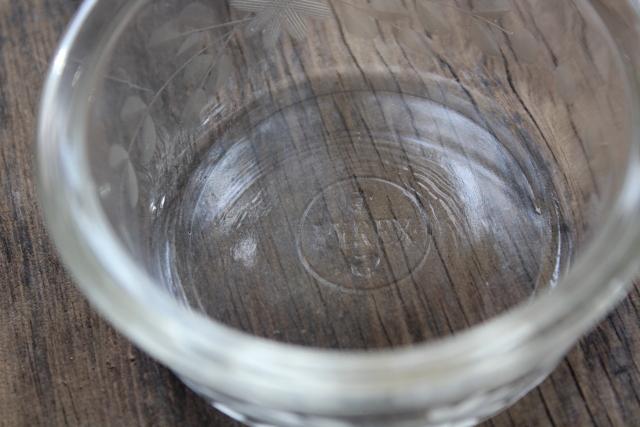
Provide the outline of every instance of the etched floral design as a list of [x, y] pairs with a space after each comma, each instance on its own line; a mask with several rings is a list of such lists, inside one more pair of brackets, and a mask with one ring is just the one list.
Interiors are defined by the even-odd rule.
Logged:
[[267, 44], [273, 46], [276, 42], [282, 31], [285, 30], [294, 38], [299, 40], [305, 37], [307, 31], [307, 27], [304, 17], [317, 17], [324, 18], [330, 16], [331, 10], [325, 0], [230, 0], [231, 6], [239, 10], [256, 13], [255, 17], [251, 23], [250, 26], [253, 31], [264, 31]]
[[[147, 47], [164, 55], [158, 56], [171, 72], [158, 87], [152, 90], [128, 83], [127, 79], [110, 79], [127, 83], [140, 94], [128, 97], [122, 104], [121, 118], [127, 141], [114, 149], [112, 167], [122, 169], [131, 204], [136, 205], [138, 195], [134, 163], [143, 168], [150, 164], [156, 150], [162, 146], [162, 129], [150, 113], [172, 81], [179, 81], [183, 86], [184, 99], [179, 117], [187, 127], [199, 125], [218, 105], [212, 94], [227, 83], [234, 70], [234, 57], [229, 49], [233, 45], [236, 35], [262, 35], [266, 46], [273, 49], [284, 34], [296, 40], [303, 40], [307, 35], [311, 19], [333, 18], [348, 35], [369, 42], [380, 41], [386, 31], [394, 35], [396, 44], [411, 54], [421, 55], [440, 47], [450, 47], [449, 38], [463, 33], [465, 46], [472, 46], [487, 57], [499, 56], [509, 49], [513, 51], [519, 63], [532, 66], [538, 64], [541, 44], [538, 37], [526, 30], [514, 11], [513, 0], [475, 0], [469, 3], [446, 0], [417, 0], [410, 2], [402, 0], [228, 0], [227, 4], [236, 12], [249, 12], [247, 16], [225, 19], [204, 2], [192, 2], [167, 22], [154, 28], [148, 36]], [[573, 71], [569, 64], [556, 64], [552, 79], [563, 99], [570, 103], [580, 91], [571, 78]], [[599, 49], [598, 66], [604, 76], [608, 74], [608, 58], [606, 50]], [[467, 29], [463, 32], [453, 30], [451, 26], [462, 26]], [[556, 17], [553, 25], [561, 26], [562, 17]], [[550, 11], [554, 10], [552, 2], [544, 3]]]
[[122, 188], [126, 195], [131, 208], [136, 206], [138, 202], [139, 194], [138, 180], [136, 172], [128, 151], [121, 144], [115, 144], [110, 147], [108, 159], [109, 166], [113, 169], [118, 171], [121, 175], [121, 182]]

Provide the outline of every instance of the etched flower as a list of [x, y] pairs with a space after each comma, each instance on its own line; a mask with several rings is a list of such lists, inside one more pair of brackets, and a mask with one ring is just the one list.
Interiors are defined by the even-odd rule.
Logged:
[[284, 29], [294, 38], [299, 40], [304, 38], [307, 32], [307, 28], [304, 17], [316, 17], [325, 18], [331, 15], [331, 9], [325, 0], [230, 0], [231, 6], [240, 10], [257, 13], [251, 24], [252, 31], [264, 31], [267, 43], [273, 46]]

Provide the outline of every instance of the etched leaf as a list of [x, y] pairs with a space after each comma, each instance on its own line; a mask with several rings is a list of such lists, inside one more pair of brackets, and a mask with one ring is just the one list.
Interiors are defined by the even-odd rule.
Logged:
[[149, 41], [149, 47], [159, 47], [176, 40], [180, 37], [180, 32], [177, 25], [174, 21], [170, 21], [154, 30], [151, 35]]
[[306, 24], [303, 17], [318, 17], [325, 18], [331, 15], [331, 10], [325, 0], [230, 0], [231, 6], [239, 10], [257, 13], [251, 26], [254, 31], [260, 31], [264, 32], [267, 44], [275, 44], [282, 30], [286, 30], [292, 37], [299, 40], [305, 37], [306, 33]]
[[422, 1], [422, 2], [417, 4], [417, 15], [426, 31], [430, 33], [439, 35], [446, 34], [450, 31], [448, 26], [446, 13], [443, 6], [435, 3]]
[[110, 167], [115, 169], [120, 166], [124, 163], [129, 161], [129, 154], [127, 150], [123, 146], [119, 144], [115, 144], [110, 147], [109, 151], [109, 155], [108, 162]]
[[144, 101], [138, 96], [131, 96], [126, 99], [120, 112], [120, 117], [124, 128], [128, 137], [132, 137], [136, 136], [140, 137], [138, 144], [138, 149], [142, 156], [142, 162], [148, 162], [153, 154], [157, 144], [157, 136], [155, 123], [148, 112], [148, 107]]
[[243, 0], [230, 0], [231, 6], [240, 10], [251, 12], [263, 12], [269, 10], [275, 10], [281, 12], [287, 9], [291, 9], [303, 15], [312, 16], [320, 16], [325, 17], [330, 15], [330, 10], [325, 0]]
[[283, 23], [280, 19], [275, 19], [271, 16], [264, 14], [265, 15], [260, 15], [255, 18], [252, 23], [252, 32], [262, 32], [265, 41], [265, 45], [269, 48], [273, 48], [276, 44], [282, 32]]
[[118, 230], [119, 230], [118, 234], [121, 240], [124, 244], [127, 249], [133, 253], [135, 253], [136, 247], [133, 240], [131, 236], [131, 230], [128, 228], [126, 223], [120, 223]]
[[528, 63], [535, 63], [538, 59], [540, 51], [540, 45], [535, 36], [525, 29], [523, 28], [514, 31], [511, 37], [511, 42], [514, 50], [519, 60]]
[[150, 116], [147, 116], [144, 121], [142, 129], [142, 136], [140, 149], [141, 157], [141, 161], [146, 164], [151, 158], [155, 151], [157, 143], [157, 133], [155, 124]]
[[206, 79], [203, 89], [209, 93], [214, 93], [227, 82], [234, 70], [231, 56], [226, 53], [222, 53], [217, 59], [212, 69], [210, 74]]
[[208, 38], [206, 34], [201, 32], [197, 32], [199, 33], [194, 33], [185, 38], [184, 42], [183, 42], [178, 50], [177, 55], [179, 56], [185, 54], [191, 55], [204, 47], [208, 43]]
[[125, 181], [125, 187], [129, 202], [132, 208], [136, 206], [138, 202], [139, 195], [139, 191], [138, 180], [135, 170], [131, 162], [127, 160], [124, 173]]
[[128, 97], [125, 101], [120, 112], [120, 118], [124, 126], [128, 131], [132, 131], [140, 122], [147, 110], [147, 104], [138, 96], [134, 95]]
[[500, 56], [500, 51], [499, 46], [492, 33], [489, 27], [485, 24], [474, 19], [470, 24], [469, 33], [472, 42], [481, 49], [483, 53], [489, 56]]

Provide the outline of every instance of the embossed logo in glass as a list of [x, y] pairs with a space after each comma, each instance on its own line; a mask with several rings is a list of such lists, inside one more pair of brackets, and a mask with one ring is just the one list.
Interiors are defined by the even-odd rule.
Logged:
[[364, 291], [386, 287], [406, 279], [422, 265], [428, 253], [430, 242], [427, 219], [424, 210], [416, 198], [404, 188], [392, 182], [376, 178], [354, 178], [333, 184], [314, 197], [306, 209], [301, 221], [297, 238], [299, 256], [306, 269], [320, 282], [347, 290]]

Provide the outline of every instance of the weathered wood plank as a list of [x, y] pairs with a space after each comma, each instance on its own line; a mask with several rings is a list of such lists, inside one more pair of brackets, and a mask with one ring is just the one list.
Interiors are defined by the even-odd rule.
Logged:
[[[236, 426], [183, 386], [170, 372], [136, 349], [95, 314], [72, 284], [57, 258], [45, 233], [36, 200], [32, 156], [38, 98], [47, 63], [64, 27], [79, 4], [79, 0], [10, 0], [0, 3], [0, 206], [0, 425], [133, 425]], [[487, 422], [487, 426], [563, 426], [567, 425], [622, 426], [638, 425], [640, 414], [640, 291], [637, 286], [626, 301], [576, 347], [549, 379], [510, 410]]]

